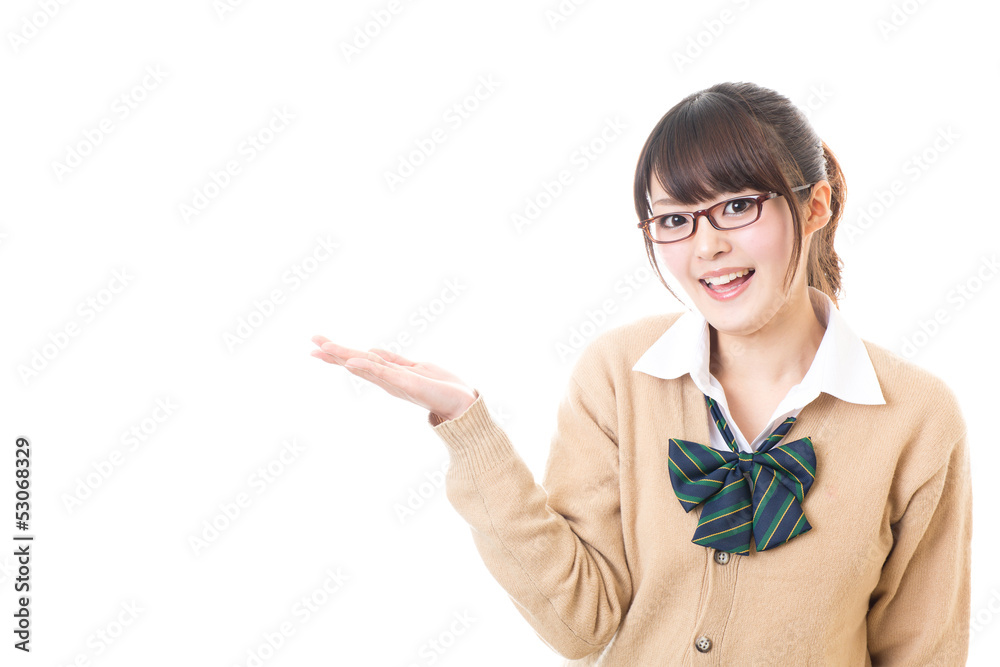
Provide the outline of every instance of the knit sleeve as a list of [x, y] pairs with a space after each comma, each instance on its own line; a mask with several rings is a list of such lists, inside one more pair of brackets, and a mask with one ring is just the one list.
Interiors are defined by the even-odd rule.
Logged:
[[575, 660], [599, 651], [612, 640], [631, 600], [632, 590], [624, 553], [619, 498], [618, 451], [613, 428], [605, 414], [613, 414], [613, 404], [597, 404], [574, 376], [558, 408], [556, 432], [552, 439], [543, 486], [536, 484], [530, 471], [504, 432], [493, 420], [481, 395], [461, 416], [433, 427], [448, 448], [452, 462], [446, 473], [446, 491], [449, 501], [470, 526], [473, 540], [486, 566], [542, 640], [562, 656]]
[[883, 567], [880, 579], [871, 596], [867, 621], [868, 648], [873, 667], [892, 665], [926, 665], [957, 666], [966, 664], [970, 636], [972, 500], [970, 462], [965, 433], [953, 444], [947, 461], [911, 497], [902, 516], [892, 527], [893, 545]]

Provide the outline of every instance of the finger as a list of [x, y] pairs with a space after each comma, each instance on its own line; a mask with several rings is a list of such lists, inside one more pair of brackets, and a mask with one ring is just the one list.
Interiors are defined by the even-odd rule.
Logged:
[[328, 363], [338, 365], [343, 365], [343, 362], [337, 358], [324, 352], [321, 350], [311, 350], [310, 355], [322, 360]]
[[368, 352], [355, 350], [336, 344], [322, 336], [317, 335], [312, 338], [313, 342], [320, 346], [321, 350], [343, 364], [352, 358], [369, 358], [370, 353], [374, 353], [375, 357], [371, 360], [381, 363], [394, 363], [403, 366], [412, 366], [413, 362], [384, 349], [374, 348]]
[[324, 336], [320, 335], [314, 335], [310, 339], [318, 348], [322, 349], [324, 344], [332, 343], [329, 339]]
[[371, 349], [362, 353], [362, 358], [367, 360], [375, 364], [387, 367], [396, 366]]
[[[387, 368], [386, 364], [390, 363], [380, 357], [377, 353], [369, 352], [356, 352], [356, 355], [345, 360], [322, 349], [310, 351], [311, 355], [330, 363], [343, 366], [354, 375], [375, 384], [391, 395], [411, 400], [408, 393], [393, 385], [377, 375], [375, 368]], [[324, 337], [315, 335], [312, 339], [314, 343], [321, 346], [331, 342]], [[349, 349], [331, 343], [331, 348]], [[349, 361], [355, 365], [349, 366], [345, 365]]]
[[[393, 368], [404, 369], [426, 376], [424, 370], [405, 359], [388, 351], [377, 348], [373, 348], [367, 352], [366, 358], [377, 363]], [[394, 357], [408, 363], [399, 363], [388, 357]]]
[[[376, 364], [383, 364], [388, 363], [379, 357], [379, 355], [367, 352], [357, 353], [363, 356], [353, 356], [346, 359], [322, 349], [310, 351], [310, 355], [318, 358], [328, 363], [344, 366], [351, 371], [358, 370], [358, 366], [348, 367], [344, 365], [349, 361], [361, 359]], [[316, 336], [313, 341], [319, 343], [318, 339], [322, 339], [322, 336]], [[362, 376], [365, 380], [370, 378]], [[336, 346], [346, 350], [341, 346]]]
[[374, 348], [370, 351], [382, 355], [386, 354], [405, 363], [401, 363], [394, 360], [386, 359], [382, 362], [390, 368], [404, 369], [409, 372], [424, 377], [432, 379], [441, 379], [445, 374], [435, 367], [425, 362], [413, 362], [409, 360], [382, 349]]
[[331, 343], [329, 339], [324, 336], [320, 335], [314, 335], [310, 340], [316, 345], [321, 348], [324, 344]]
[[314, 336], [311, 340], [321, 348], [310, 352], [311, 355], [321, 359], [329, 363], [334, 363], [339, 365], [343, 365], [347, 361], [331, 351], [323, 349], [322, 345], [330, 342], [322, 336]]
[[400, 391], [404, 391], [412, 385], [409, 371], [396, 367], [390, 362], [386, 362], [373, 352], [369, 352], [367, 358], [352, 358], [345, 364], [345, 368], [362, 372]]
[[368, 359], [354, 358], [349, 361], [345, 368], [351, 372], [379, 386], [392, 395], [411, 400], [412, 383], [406, 371], [401, 371]]
[[327, 342], [322, 345], [321, 348], [324, 352], [340, 358], [346, 360], [357, 357], [366, 358], [368, 353], [363, 350], [357, 350], [336, 344], [332, 342]]
[[[361, 357], [353, 357], [345, 361], [340, 360], [334, 363], [337, 363], [353, 374], [378, 384], [382, 382], [376, 373], [375, 369], [383, 367], [377, 361]], [[313, 352], [314, 355], [332, 356], [318, 350]]]
[[371, 351], [379, 354], [382, 358], [399, 365], [408, 367], [416, 365], [414, 362], [393, 352], [379, 348], [371, 348]]
[[357, 350], [339, 345], [328, 340], [322, 343], [317, 343], [324, 352], [344, 361], [354, 357], [358, 357], [365, 358], [367, 353], [364, 351]]

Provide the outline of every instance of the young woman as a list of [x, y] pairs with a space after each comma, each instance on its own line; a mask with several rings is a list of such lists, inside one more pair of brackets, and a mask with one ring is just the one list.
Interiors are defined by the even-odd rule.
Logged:
[[663, 267], [687, 294], [697, 310], [649, 316], [604, 332], [585, 349], [574, 366], [540, 486], [474, 388], [433, 364], [408, 360], [384, 350], [355, 351], [316, 335], [314, 355], [429, 410], [429, 422], [452, 456], [446, 482], [448, 499], [468, 523], [486, 565], [542, 640], [574, 665], [965, 665], [969, 637], [972, 498], [965, 423], [954, 393], [936, 376], [855, 334], [837, 309], [841, 264], [832, 242], [844, 205], [844, 179], [834, 155], [785, 96], [749, 83], [721, 83], [688, 96], [668, 111], [653, 129], [639, 156], [633, 196], [648, 256], [664, 287]]

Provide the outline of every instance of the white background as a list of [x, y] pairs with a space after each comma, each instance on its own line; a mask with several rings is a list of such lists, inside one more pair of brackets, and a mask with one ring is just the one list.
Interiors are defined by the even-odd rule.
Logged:
[[[996, 574], [995, 502], [997, 277], [986, 262], [1000, 249], [992, 191], [996, 176], [997, 5], [983, 2], [841, 2], [583, 3], [555, 21], [558, 2], [404, 1], [385, 27], [371, 22], [389, 4], [247, 0], [224, 12], [210, 0], [161, 3], [98, 0], [61, 4], [15, 0], [3, 8], [0, 255], [1, 375], [0, 483], [5, 541], [13, 545], [13, 448], [19, 434], [32, 440], [32, 655], [13, 650], [13, 546], [0, 551], [4, 664], [68, 665], [246, 665], [284, 621], [295, 630], [264, 665], [428, 665], [431, 639], [450, 644], [433, 665], [559, 665], [485, 568], [465, 524], [438, 485], [448, 455], [422, 410], [309, 355], [315, 333], [360, 350], [404, 340], [402, 355], [443, 365], [479, 390], [539, 480], [575, 352], [560, 354], [593, 313], [609, 298], [616, 307], [595, 332], [682, 307], [649, 271], [630, 195], [635, 160], [651, 127], [681, 97], [721, 81], [751, 81], [780, 91], [805, 110], [842, 163], [850, 190], [836, 246], [845, 264], [841, 310], [859, 335], [903, 355], [905, 341], [922, 343], [911, 359], [944, 379], [964, 403], [975, 479], [972, 612], [982, 626], [971, 637], [970, 664], [992, 664], [1000, 645], [1000, 579]], [[524, 228], [511, 222], [561, 169], [570, 169], [574, 180]], [[394, 189], [385, 180], [437, 127], [447, 137]], [[191, 542], [243, 492], [252, 502], [197, 553]], [[301, 450], [260, 492], [250, 479], [293, 439]], [[578, 149], [595, 139], [610, 119], [624, 128], [582, 171]], [[448, 110], [475, 93], [481, 77], [498, 84], [459, 125]], [[295, 605], [339, 571], [343, 582], [306, 618]], [[224, 188], [210, 186], [231, 159], [241, 167]], [[250, 317], [275, 289], [284, 297], [265, 317]], [[452, 643], [448, 634], [457, 613], [474, 619]], [[237, 345], [226, 342], [248, 318], [259, 324]], [[182, 214], [206, 188], [212, 197], [195, 216]], [[423, 504], [408, 516], [398, 513], [425, 484]], [[939, 309], [948, 319], [929, 335], [917, 335]], [[275, 108], [295, 117], [269, 136]], [[959, 308], [954, 291], [965, 284], [979, 291]], [[300, 284], [283, 279], [294, 266], [313, 270]], [[248, 136], [270, 141], [249, 159]], [[935, 150], [935, 138], [949, 129], [958, 139]], [[449, 284], [459, 284], [458, 296], [439, 310]], [[133, 447], [122, 437], [133, 428], [146, 431]], [[933, 163], [914, 171], [912, 159], [926, 152]], [[157, 401], [177, 406], [158, 423]], [[894, 180], [904, 191], [882, 209]], [[104, 119], [111, 132], [87, 146]], [[88, 299], [103, 301], [95, 317], [88, 316]], [[319, 238], [338, 247], [331, 255], [319, 250]], [[99, 640], [98, 630], [118, 634], [110, 645]]]

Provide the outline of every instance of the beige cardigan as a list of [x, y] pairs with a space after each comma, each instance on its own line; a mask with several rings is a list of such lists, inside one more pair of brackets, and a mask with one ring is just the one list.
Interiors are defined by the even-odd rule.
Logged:
[[681, 314], [652, 315], [608, 331], [593, 340], [574, 364], [565, 397], [561, 400], [543, 481], [539, 486], [503, 431], [491, 417], [482, 395], [457, 419], [440, 422], [431, 414], [427, 419], [451, 453], [445, 488], [450, 502], [469, 525], [483, 562], [542, 640], [565, 658], [564, 666], [639, 667], [690, 665], [965, 665], [969, 642], [972, 493], [965, 423], [955, 395], [939, 378], [881, 347], [864, 340], [887, 404], [858, 406], [823, 393], [803, 409], [786, 438], [811, 437], [817, 457], [817, 478], [802, 505], [812, 530], [772, 550], [725, 557], [692, 542], [702, 505], [686, 514], [673, 493], [667, 470], [668, 437], [709, 443], [705, 400], [688, 375], [669, 381], [631, 370], [639, 357]]

